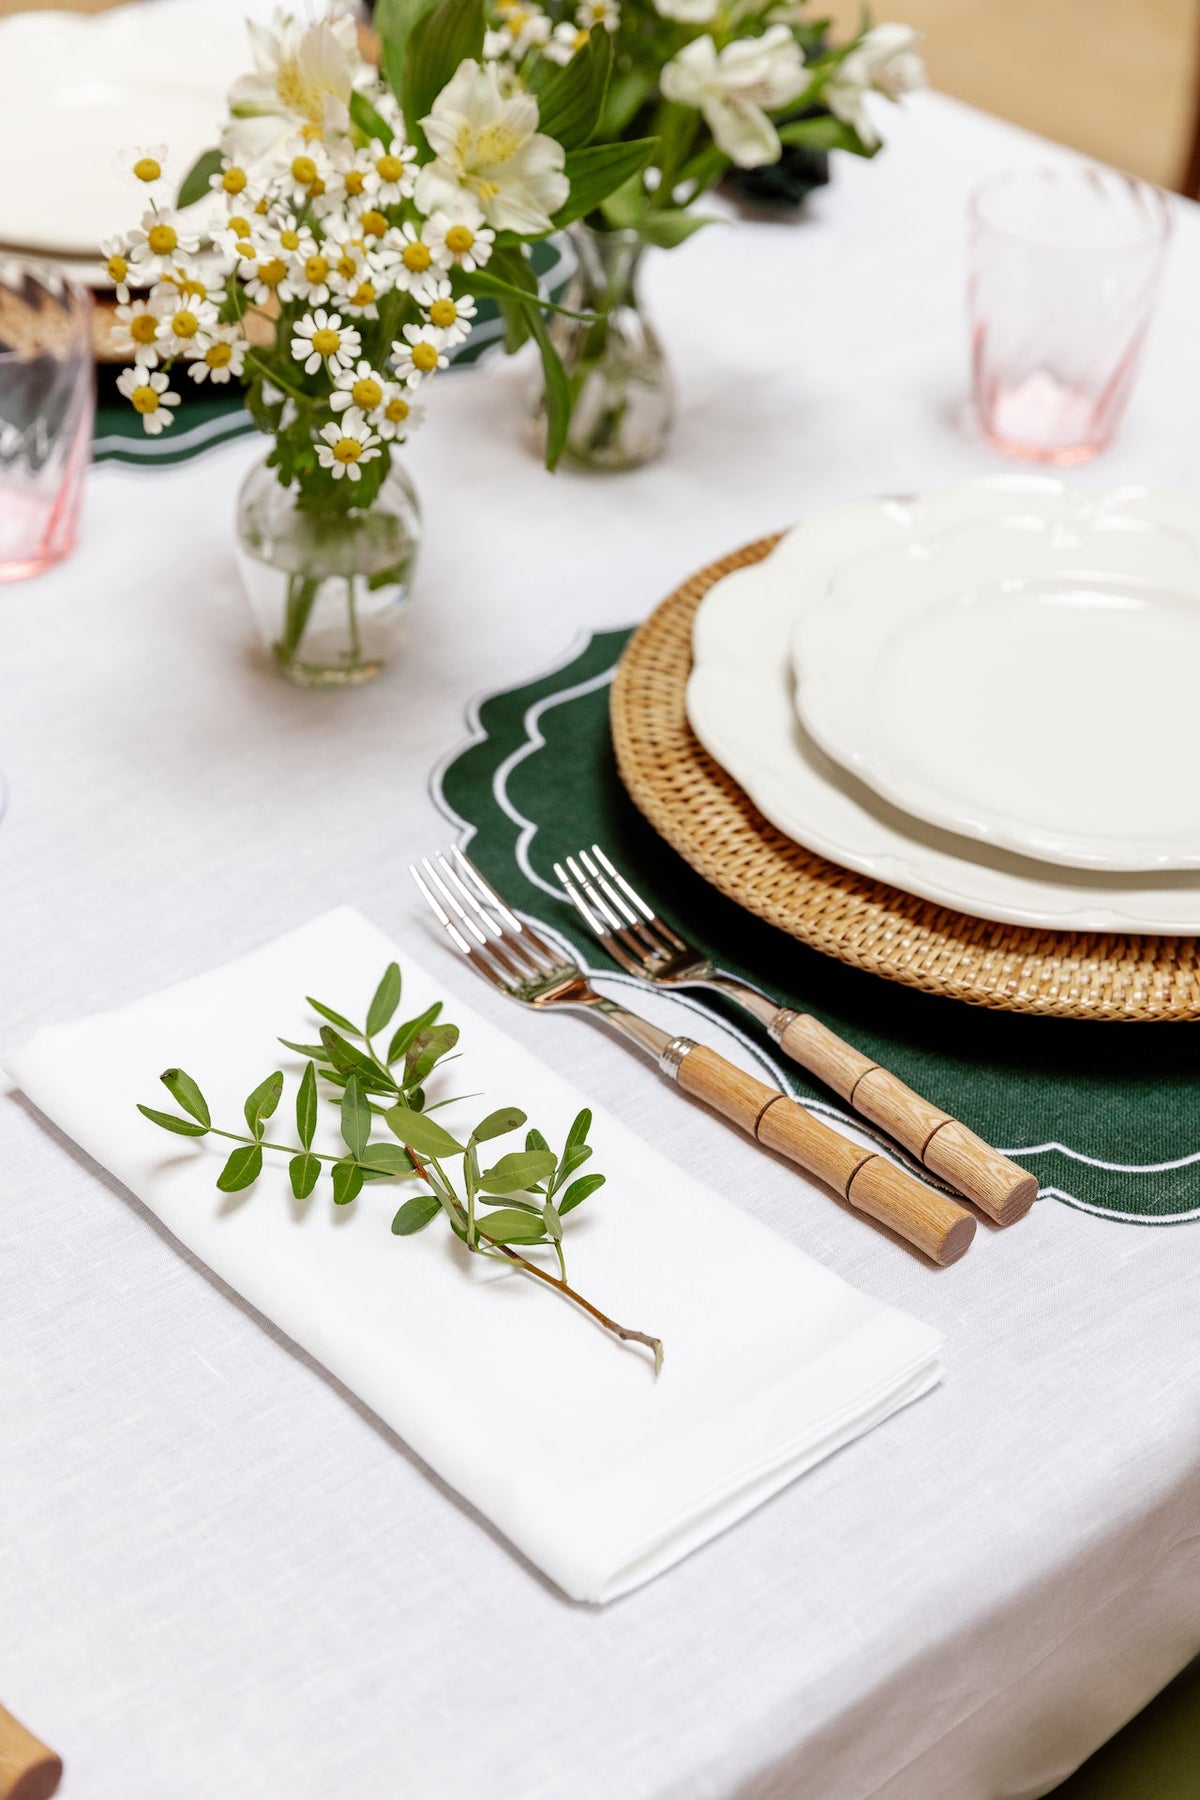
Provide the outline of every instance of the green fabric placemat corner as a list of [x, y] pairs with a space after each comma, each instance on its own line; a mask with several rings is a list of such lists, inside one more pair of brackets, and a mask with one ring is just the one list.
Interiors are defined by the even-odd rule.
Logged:
[[[603, 950], [586, 937], [554, 881], [553, 861], [598, 841], [664, 915], [734, 972], [745, 974], [789, 1005], [808, 1010], [1037, 1174], [1043, 1196], [1110, 1219], [1145, 1226], [1175, 1225], [1200, 1220], [1200, 1037], [1186, 1024], [1097, 1024], [992, 1012], [917, 992], [850, 968], [806, 948], [718, 894], [654, 833], [628, 798], [617, 776], [608, 721], [609, 688], [628, 630], [597, 634], [563, 666], [477, 704], [470, 719], [474, 740], [434, 776], [436, 796], [470, 839], [470, 854], [509, 901], [570, 939], [592, 967], [609, 969]], [[799, 1095], [828, 1103], [830, 1096], [774, 1050], [763, 1032], [712, 996], [702, 1003], [749, 1033]]]

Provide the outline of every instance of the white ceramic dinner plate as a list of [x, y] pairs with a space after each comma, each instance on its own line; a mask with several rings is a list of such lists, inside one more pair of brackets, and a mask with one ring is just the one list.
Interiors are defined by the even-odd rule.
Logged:
[[1189, 870], [1126, 874], [1055, 866], [930, 825], [890, 804], [825, 754], [800, 723], [794, 704], [790, 646], [801, 610], [823, 600], [831, 577], [863, 557], [955, 532], [966, 525], [1020, 514], [1078, 530], [1082, 502], [1089, 522], [1121, 516], [1183, 535], [1200, 531], [1200, 510], [1193, 496], [1136, 488], [1084, 495], [1054, 478], [1020, 476], [968, 483], [913, 499], [856, 503], [806, 521], [787, 534], [770, 557], [715, 584], [698, 607], [694, 628], [694, 665], [687, 692], [688, 719], [704, 747], [730, 772], [768, 819], [797, 842], [847, 867], [973, 916], [1049, 929], [1200, 935], [1200, 873]]
[[135, 146], [168, 145], [171, 158], [168, 171], [173, 192], [199, 153], [213, 145], [225, 115], [225, 97], [233, 80], [253, 62], [243, 22], [216, 13], [198, 0], [193, 4], [136, 4], [89, 16], [59, 11], [24, 12], [0, 19], [0, 166], [10, 173], [0, 184], [0, 246], [72, 258], [98, 259], [102, 240], [137, 223], [144, 204], [121, 156]]
[[1199, 504], [1186, 528], [1160, 525], [1119, 511], [1100, 511], [1081, 494], [1074, 519], [1027, 505], [853, 559], [831, 575], [822, 599], [801, 609], [792, 641], [796, 704], [804, 726], [827, 753], [885, 798], [932, 824], [1059, 865], [1126, 871], [1200, 867], [1200, 577]]

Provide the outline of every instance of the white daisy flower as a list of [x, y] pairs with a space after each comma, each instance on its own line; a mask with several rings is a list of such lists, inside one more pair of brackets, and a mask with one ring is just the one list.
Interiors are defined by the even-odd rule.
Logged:
[[444, 267], [454, 265], [469, 273], [484, 266], [490, 258], [495, 233], [484, 224], [482, 213], [468, 195], [461, 195], [437, 210], [424, 224], [422, 236], [433, 254], [436, 265]]
[[501, 0], [495, 10], [502, 22], [498, 29], [486, 32], [484, 55], [490, 59], [507, 56], [518, 63], [528, 50], [546, 43], [551, 35], [551, 20], [541, 8], [521, 0]]
[[379, 291], [375, 283], [367, 275], [356, 284], [347, 286], [339, 290], [339, 307], [352, 317], [373, 320], [378, 318]]
[[162, 319], [156, 309], [143, 298], [130, 303], [118, 305], [116, 316], [116, 334], [113, 347], [122, 353], [134, 352], [135, 365], [148, 369], [156, 366], [164, 349], [167, 335]]
[[391, 229], [390, 223], [385, 214], [376, 205], [365, 208], [355, 216], [354, 227], [369, 252], [377, 254]]
[[243, 197], [249, 184], [250, 177], [245, 167], [228, 157], [223, 157], [220, 169], [209, 178], [209, 188], [225, 197], [232, 208], [241, 209]]
[[408, 399], [403, 389], [396, 384], [388, 383], [383, 402], [370, 419], [372, 424], [383, 440], [402, 442], [423, 422], [424, 408]]
[[209, 300], [182, 293], [173, 287], [165, 294], [160, 294], [151, 302], [162, 323], [162, 341], [166, 355], [188, 354], [203, 348], [213, 334], [218, 322], [217, 308]]
[[444, 249], [436, 249], [423, 235], [424, 227], [419, 228], [406, 221], [383, 247], [390, 269], [393, 284], [397, 289], [410, 293], [419, 303], [434, 286], [450, 261]]
[[589, 29], [564, 21], [556, 25], [551, 39], [544, 47], [543, 54], [551, 61], [561, 66], [565, 66], [572, 61], [576, 54], [585, 47], [591, 37]]
[[464, 191], [473, 197], [494, 230], [511, 229], [523, 234], [538, 234], [552, 230], [552, 216], [567, 200], [571, 186], [563, 171], [565, 152], [560, 142], [537, 130], [539, 114], [536, 97], [524, 90], [506, 91], [497, 67], [465, 59], [434, 101], [430, 112], [421, 122], [435, 159], [421, 167], [414, 194], [418, 208], [427, 215], [451, 202]]
[[473, 297], [466, 294], [454, 296], [449, 279], [442, 279], [426, 303], [429, 322], [440, 334], [446, 349], [454, 348], [468, 337], [477, 312], [477, 306]]
[[105, 261], [107, 278], [112, 285], [119, 303], [128, 305], [130, 297], [130, 281], [134, 274], [128, 258], [128, 240], [123, 236], [119, 235], [102, 240], [100, 248]]
[[173, 423], [173, 415], [169, 409], [179, 404], [179, 395], [170, 390], [166, 372], [135, 367], [123, 371], [117, 382], [118, 391], [130, 401], [135, 411], [141, 416], [144, 429], [149, 435], [158, 435], [164, 427]]
[[341, 412], [352, 406], [369, 417], [382, 406], [389, 390], [395, 386], [376, 372], [368, 360], [360, 360], [355, 367], [339, 370], [334, 379], [334, 390], [330, 396], [329, 404], [334, 412]]
[[294, 294], [288, 261], [280, 254], [272, 254], [269, 243], [261, 243], [253, 255], [239, 261], [237, 272], [251, 301], [256, 305], [264, 306], [275, 296], [284, 301], [291, 299]]
[[582, 28], [590, 30], [601, 26], [610, 33], [615, 33], [619, 29], [621, 14], [618, 0], [580, 0], [575, 13], [576, 23]]
[[157, 274], [179, 254], [194, 254], [199, 246], [199, 237], [193, 228], [182, 221], [172, 208], [153, 208], [142, 215], [141, 226], [130, 233], [130, 261], [145, 274]]
[[269, 215], [262, 235], [273, 251], [290, 261], [295, 258], [304, 259], [315, 246], [315, 238], [311, 227], [297, 218], [294, 213], [285, 210]]
[[331, 375], [353, 363], [361, 349], [361, 336], [356, 328], [344, 325], [339, 313], [318, 309], [313, 313], [308, 313], [293, 327], [294, 335], [291, 345], [291, 355], [303, 364], [306, 375], [313, 375], [324, 362]]
[[350, 406], [339, 421], [331, 421], [321, 429], [320, 437], [325, 441], [317, 446], [320, 467], [330, 469], [335, 480], [347, 477], [355, 482], [361, 478], [361, 465], [381, 455], [379, 436], [371, 430], [360, 410]]
[[333, 175], [329, 156], [319, 143], [302, 138], [291, 141], [284, 149], [276, 185], [282, 197], [289, 203], [301, 207], [323, 201]]
[[213, 232], [211, 241], [224, 266], [224, 272], [228, 274], [239, 261], [257, 258], [263, 222], [259, 217], [252, 218], [243, 211], [231, 215], [225, 225]]
[[342, 206], [351, 209], [368, 204], [379, 186], [379, 179], [375, 171], [373, 158], [368, 151], [349, 146], [332, 159], [324, 200], [325, 207]]
[[448, 366], [448, 359], [444, 352], [443, 334], [433, 326], [408, 324], [403, 327], [404, 342], [394, 341], [392, 345], [394, 364], [398, 376], [407, 386], [414, 387], [427, 377]]
[[289, 283], [295, 296], [313, 306], [324, 305], [331, 298], [330, 275], [331, 271], [330, 258], [324, 245], [319, 246], [314, 242], [307, 255], [293, 259], [289, 273]]
[[210, 339], [188, 364], [188, 372], [194, 382], [200, 384], [209, 379], [215, 384], [226, 384], [234, 377], [242, 376], [248, 346], [235, 325], [216, 325]]
[[150, 187], [162, 179], [169, 162], [168, 146], [162, 143], [146, 146], [134, 146], [122, 152], [121, 160], [139, 183]]
[[374, 140], [366, 153], [372, 158], [376, 183], [374, 194], [375, 203], [380, 206], [392, 206], [411, 196], [416, 178], [415, 162], [417, 151], [400, 137], [394, 137], [386, 145]]

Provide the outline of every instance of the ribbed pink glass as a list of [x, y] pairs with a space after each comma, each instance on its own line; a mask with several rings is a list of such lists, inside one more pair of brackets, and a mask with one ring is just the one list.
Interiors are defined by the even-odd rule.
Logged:
[[1089, 460], [1111, 441], [1128, 402], [1158, 296], [1171, 226], [1170, 206], [1160, 190], [1110, 169], [1064, 167], [1012, 172], [986, 183], [972, 198], [969, 289], [974, 397], [982, 429], [992, 445], [1011, 455], [1064, 466]]
[[90, 459], [95, 387], [91, 295], [48, 265], [0, 256], [0, 582], [33, 576], [65, 556], [74, 547], [83, 483]]

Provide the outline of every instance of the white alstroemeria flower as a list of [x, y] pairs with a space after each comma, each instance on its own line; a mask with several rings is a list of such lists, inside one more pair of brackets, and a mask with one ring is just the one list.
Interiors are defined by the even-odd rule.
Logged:
[[423, 240], [431, 250], [435, 264], [440, 267], [456, 266], [469, 273], [485, 266], [491, 254], [495, 233], [485, 225], [483, 215], [469, 194], [462, 192], [450, 199], [427, 219], [422, 232]]
[[184, 223], [172, 208], [152, 208], [143, 215], [140, 226], [129, 234], [130, 249], [129, 259], [143, 277], [160, 274], [179, 254], [193, 254], [199, 248], [199, 235], [191, 226]]
[[118, 391], [131, 402], [134, 409], [141, 417], [144, 429], [149, 435], [158, 435], [164, 427], [174, 422], [170, 408], [178, 405], [180, 396], [169, 389], [168, 376], [164, 372], [136, 366], [123, 371], [117, 382]]
[[407, 398], [403, 389], [394, 383], [388, 383], [382, 404], [371, 417], [370, 422], [383, 440], [403, 442], [411, 432], [423, 422], [424, 408]]
[[381, 455], [379, 436], [371, 430], [360, 410], [351, 406], [338, 421], [331, 421], [322, 428], [320, 435], [324, 442], [317, 446], [319, 465], [330, 470], [335, 480], [347, 477], [352, 481], [359, 481], [362, 464]]
[[454, 295], [449, 279], [443, 279], [438, 283], [425, 304], [430, 324], [439, 332], [446, 349], [454, 348], [469, 336], [477, 311], [477, 306], [473, 297], [467, 294]]
[[393, 358], [398, 378], [408, 386], [415, 387], [425, 378], [448, 366], [448, 359], [444, 353], [443, 334], [433, 326], [408, 324], [403, 327], [404, 342], [394, 341], [392, 345]]
[[155, 297], [153, 304], [162, 321], [165, 353], [169, 356], [199, 352], [212, 337], [218, 322], [217, 307], [207, 300], [175, 291]]
[[224, 146], [232, 156], [255, 162], [276, 152], [281, 139], [306, 129], [315, 138], [331, 144], [343, 139], [349, 130], [348, 102], [361, 64], [354, 21], [348, 14], [311, 23], [280, 15], [271, 29], [248, 20], [256, 70], [236, 80], [227, 99], [234, 121], [224, 132]]
[[359, 361], [356, 366], [340, 369], [334, 377], [334, 390], [330, 396], [329, 403], [333, 411], [340, 412], [351, 406], [356, 407], [364, 415], [371, 415], [382, 405], [388, 388], [393, 385], [375, 370], [370, 362], [364, 359]]
[[386, 144], [373, 140], [366, 153], [371, 160], [376, 181], [374, 192], [375, 205], [394, 206], [412, 194], [417, 172], [414, 166], [417, 153], [416, 148], [397, 136]]
[[684, 23], [699, 25], [709, 23], [715, 18], [719, 8], [719, 0], [654, 0], [654, 8], [661, 16]]
[[231, 378], [241, 376], [248, 346], [236, 326], [217, 324], [203, 349], [197, 350], [188, 365], [188, 372], [194, 383], [200, 384], [209, 379], [216, 385], [227, 384]]
[[590, 40], [590, 32], [587, 28], [573, 25], [565, 20], [555, 26], [551, 39], [543, 48], [543, 53], [547, 59], [561, 66], [566, 66]]
[[133, 302], [119, 305], [116, 312], [116, 333], [113, 347], [124, 355], [133, 352], [135, 363], [142, 368], [154, 368], [165, 349], [167, 334], [159, 311], [144, 299], [138, 299]]
[[850, 53], [839, 63], [825, 88], [824, 100], [833, 114], [852, 127], [869, 148], [881, 139], [870, 113], [866, 95], [871, 89], [894, 101], [926, 84], [925, 64], [918, 51], [919, 34], [904, 24], [883, 24], [870, 29]]
[[445, 207], [464, 191], [473, 196], [490, 226], [534, 235], [552, 229], [552, 214], [566, 202], [570, 185], [562, 171], [566, 153], [557, 141], [537, 131], [538, 107], [535, 97], [523, 91], [505, 94], [495, 65], [483, 67], [468, 58], [438, 96], [429, 115], [421, 122], [436, 158], [421, 169], [415, 189], [416, 204], [426, 215]]
[[796, 101], [811, 81], [800, 49], [788, 27], [775, 25], [760, 37], [737, 40], [718, 52], [711, 35], [692, 40], [663, 68], [660, 86], [666, 99], [700, 109], [717, 145], [738, 167], [749, 168], [775, 163], [781, 154], [781, 140], [766, 113]]
[[291, 348], [292, 357], [303, 364], [306, 375], [313, 375], [324, 361], [331, 376], [354, 362], [361, 350], [361, 335], [355, 327], [344, 325], [339, 313], [319, 309], [306, 315], [295, 325]]

